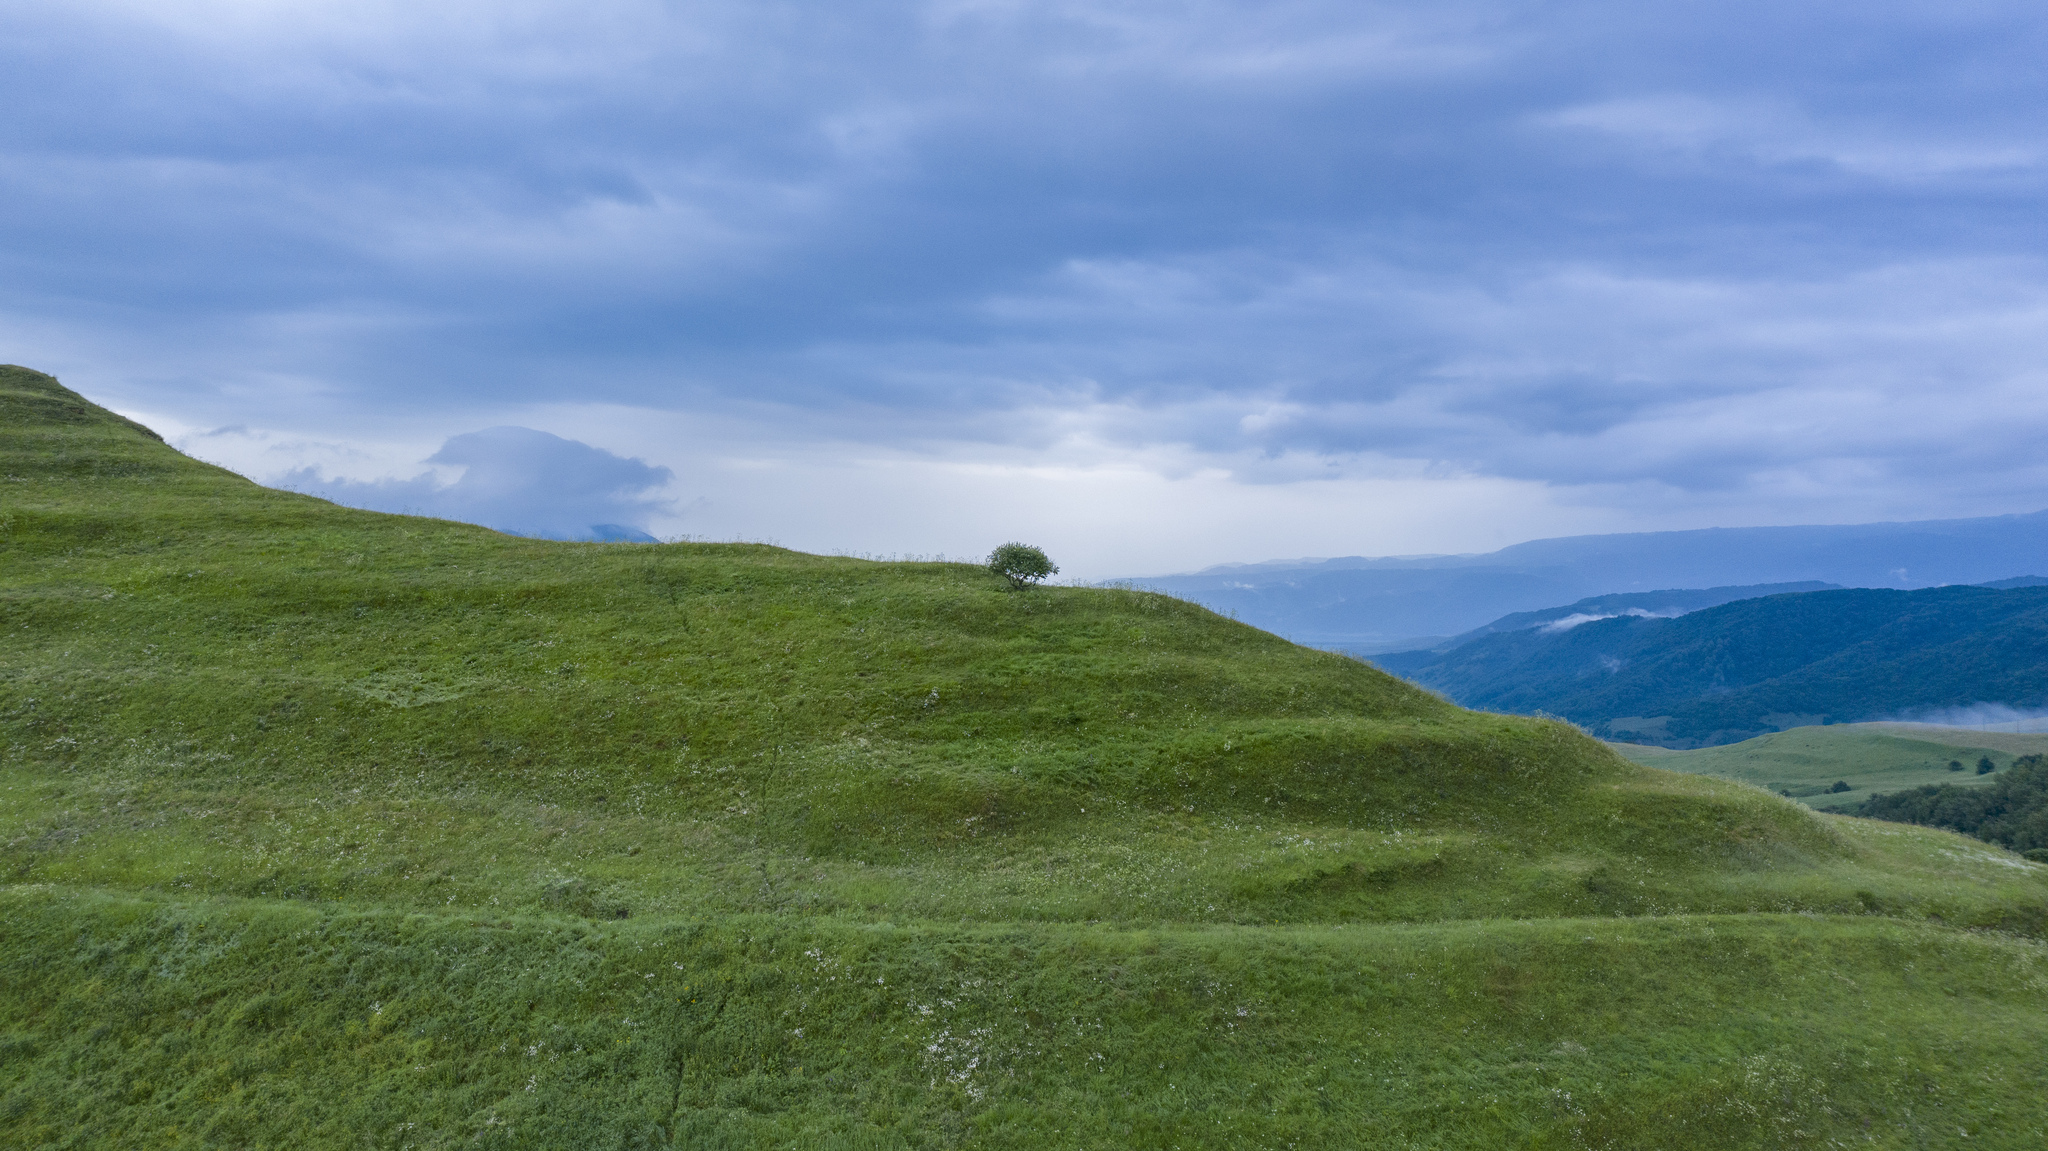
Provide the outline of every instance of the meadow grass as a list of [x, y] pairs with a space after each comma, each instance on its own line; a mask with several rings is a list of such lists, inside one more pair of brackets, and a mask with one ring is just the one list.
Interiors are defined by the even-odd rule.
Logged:
[[457, 524], [344, 510], [193, 462], [34, 372], [0, 368], [0, 1039], [0, 1139], [22, 1147], [1535, 1147], [2036, 1146], [2043, 1136], [2048, 869], [1948, 832], [1821, 815], [1749, 785], [1637, 766], [1562, 723], [1465, 712], [1350, 659], [1309, 650], [1165, 596], [1125, 589], [1011, 588], [972, 565], [808, 556], [759, 545], [549, 544]]
[[1717, 916], [1300, 927], [866, 924], [772, 914], [608, 924], [532, 915], [500, 920], [224, 898], [177, 900], [35, 886], [10, 890], [1, 934], [10, 957], [6, 1054], [17, 1077], [3, 1104], [20, 1146], [405, 1145], [935, 1147], [1619, 1146], [1646, 1147], [1929, 1146], [1973, 1138], [2013, 1147], [2048, 1123], [2040, 1087], [2042, 951], [2032, 942], [1865, 917]]

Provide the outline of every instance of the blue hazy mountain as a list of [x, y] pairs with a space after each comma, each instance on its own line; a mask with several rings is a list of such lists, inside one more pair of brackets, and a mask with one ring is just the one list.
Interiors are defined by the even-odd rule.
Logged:
[[1300, 642], [1370, 652], [1432, 647], [1510, 613], [1532, 611], [1612, 593], [1815, 581], [1849, 587], [1908, 589], [1998, 580], [2020, 572], [2048, 571], [2048, 511], [2019, 515], [1874, 524], [1712, 529], [1567, 537], [1531, 541], [1486, 554], [1328, 559], [1225, 565], [1190, 574], [1143, 578], [1138, 583], [1195, 601]]
[[1778, 594], [1824, 590], [1841, 590], [1840, 586], [1816, 580], [1789, 583], [1733, 586], [1702, 589], [1668, 589], [1651, 592], [1614, 593], [1582, 599], [1565, 606], [1512, 613], [1426, 649], [1373, 654], [1371, 662], [1391, 672], [1404, 675], [1461, 646], [1491, 634], [1540, 628], [1559, 632], [1588, 622], [1621, 616], [1669, 618], [1739, 600]]
[[659, 543], [655, 537], [641, 529], [627, 525], [611, 524], [596, 524], [590, 526], [588, 539], [601, 542]]
[[1738, 600], [1672, 618], [1620, 614], [1561, 627], [1551, 624], [1486, 634], [1443, 653], [1408, 653], [1377, 662], [1401, 664], [1401, 673], [1465, 706], [1487, 710], [1560, 715], [1602, 736], [1684, 748], [1726, 743], [1789, 727], [1869, 720], [1991, 704], [2026, 712], [2048, 707], [2048, 587], [1947, 586], [1917, 590], [1849, 589], [1783, 594]]

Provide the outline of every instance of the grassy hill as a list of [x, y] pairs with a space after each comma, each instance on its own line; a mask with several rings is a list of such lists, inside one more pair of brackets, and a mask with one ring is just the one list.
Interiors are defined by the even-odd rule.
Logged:
[[[1993, 776], [1976, 774], [1979, 759], [1990, 759], [1997, 770], [2005, 770], [2020, 756], [2048, 753], [2048, 735], [1994, 733], [1916, 724], [1864, 723], [1801, 727], [1732, 744], [1684, 751], [1624, 742], [1611, 745], [1620, 754], [1638, 763], [1667, 770], [1699, 773], [1755, 785], [1823, 809], [1845, 808], [1880, 793], [1927, 785], [1979, 786], [1993, 781]], [[1850, 784], [1845, 792], [1832, 791], [1837, 782]]]
[[37, 373], [0, 368], [0, 1135], [18, 1147], [1705, 1147], [2030, 1145], [2047, 1129], [2048, 870], [1948, 832], [1823, 816], [1750, 786], [1636, 766], [1562, 723], [1468, 713], [1349, 659], [1301, 648], [1165, 596], [1100, 589], [1009, 590], [978, 568], [814, 557], [761, 546], [562, 544], [334, 507], [196, 463]]
[[1623, 617], [1598, 620], [1560, 631], [1537, 629], [1485, 636], [1420, 665], [1402, 664], [1406, 676], [1468, 706], [1518, 713], [1542, 712], [1566, 717], [1603, 736], [1677, 748], [1720, 745], [1791, 727], [1880, 719], [1916, 710], [1999, 702], [2027, 708], [2048, 704], [2048, 588], [1947, 586], [1910, 591], [1851, 589], [1773, 595], [1727, 603], [1670, 619]]

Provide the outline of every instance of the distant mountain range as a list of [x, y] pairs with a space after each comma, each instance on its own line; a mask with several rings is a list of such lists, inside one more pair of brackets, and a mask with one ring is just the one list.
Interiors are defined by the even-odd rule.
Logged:
[[1195, 601], [1299, 642], [1343, 648], [1362, 654], [1434, 647], [1505, 615], [1617, 593], [1784, 583], [1819, 583], [1853, 587], [1906, 589], [1997, 580], [2017, 572], [2048, 572], [2048, 511], [2019, 515], [1877, 524], [1716, 529], [1569, 537], [1532, 541], [1487, 554], [1303, 560], [1221, 566], [1190, 574], [1144, 578], [1134, 582]]
[[1628, 597], [1604, 597], [1534, 614], [1509, 631], [1510, 618], [1447, 650], [1395, 653], [1373, 661], [1466, 706], [1494, 711], [1557, 714], [1606, 737], [1678, 748], [1712, 746], [1797, 726], [1870, 720], [1990, 703], [2027, 711], [2048, 705], [2048, 579], [2021, 576], [1983, 587], [1949, 586], [1917, 590], [1853, 589], [1795, 592], [1737, 599], [1675, 616], [1629, 613]]
[[1538, 628], [1559, 632], [1585, 623], [1619, 616], [1670, 618], [1733, 601], [1776, 594], [1825, 590], [1841, 590], [1840, 585], [1814, 581], [1722, 587], [1703, 589], [1669, 589], [1650, 592], [1616, 593], [1586, 598], [1565, 606], [1512, 613], [1426, 649], [1384, 655], [1372, 661], [1390, 670], [1410, 661], [1416, 665], [1489, 634]]

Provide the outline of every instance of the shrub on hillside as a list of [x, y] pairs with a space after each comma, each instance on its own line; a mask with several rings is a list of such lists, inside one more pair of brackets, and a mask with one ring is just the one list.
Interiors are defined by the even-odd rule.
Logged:
[[1057, 574], [1059, 569], [1040, 548], [1015, 542], [1010, 542], [997, 547], [990, 555], [986, 564], [992, 573], [1008, 579], [1013, 588], [1023, 588], [1051, 575]]

